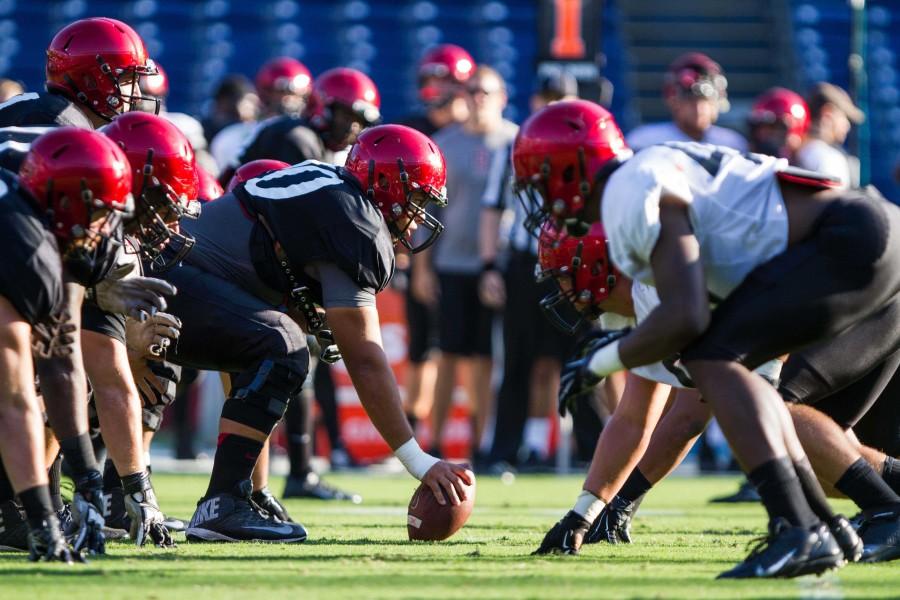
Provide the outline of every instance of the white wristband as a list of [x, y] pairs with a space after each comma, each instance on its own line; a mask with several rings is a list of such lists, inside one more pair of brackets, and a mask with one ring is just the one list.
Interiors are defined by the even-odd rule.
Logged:
[[580, 515], [587, 521], [592, 524], [605, 505], [604, 502], [592, 493], [585, 490], [581, 491], [572, 510]]
[[595, 351], [588, 364], [588, 368], [599, 377], [605, 377], [609, 374], [626, 369], [619, 356], [619, 339]]
[[431, 467], [441, 460], [423, 451], [413, 437], [395, 450], [394, 454], [400, 461], [410, 474], [418, 480], [421, 480]]

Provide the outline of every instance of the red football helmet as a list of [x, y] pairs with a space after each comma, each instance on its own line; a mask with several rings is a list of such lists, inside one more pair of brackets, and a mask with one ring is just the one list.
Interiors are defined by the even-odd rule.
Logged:
[[[383, 125], [371, 128], [362, 133], [350, 150], [345, 167], [360, 183], [369, 199], [382, 213], [393, 235], [408, 249], [414, 253], [429, 247], [443, 231], [443, 225], [425, 210], [429, 201], [443, 208], [447, 205], [446, 186], [446, 167], [443, 155], [438, 147], [425, 134], [402, 125]], [[430, 232], [428, 238], [414, 247], [408, 235], [408, 229], [413, 221]]]
[[[810, 125], [810, 114], [806, 103], [800, 95], [786, 88], [775, 87], [768, 90], [758, 97], [752, 106], [748, 121], [754, 151], [788, 158], [798, 149]], [[765, 135], [765, 126], [776, 126], [783, 130], [774, 135]]]
[[541, 300], [540, 305], [554, 325], [563, 331], [571, 334], [576, 332], [585, 322], [594, 320], [603, 312], [598, 305], [609, 297], [619, 277], [619, 272], [610, 264], [606, 235], [601, 223], [595, 222], [584, 236], [575, 237], [551, 221], [547, 221], [540, 230], [538, 256], [539, 262], [538, 279], [543, 280], [552, 277], [559, 286], [559, 291], [550, 294]]
[[225, 191], [219, 183], [216, 178], [211, 175], [208, 171], [199, 165], [194, 165], [198, 176], [198, 200], [201, 204], [212, 201], [224, 195]]
[[708, 56], [699, 52], [689, 52], [678, 57], [670, 65], [664, 77], [663, 93], [665, 97], [680, 95], [705, 97], [717, 103], [720, 111], [725, 112], [729, 109], [729, 103], [727, 97], [727, 80], [720, 65]]
[[528, 216], [526, 227], [536, 233], [541, 224], [549, 218], [569, 224], [573, 234], [575, 224], [582, 221], [586, 201], [590, 198], [598, 181], [604, 178], [632, 154], [611, 114], [599, 105], [585, 100], [555, 102], [531, 116], [521, 127], [513, 144], [513, 163], [517, 185]]
[[[436, 46], [425, 53], [419, 63], [417, 73], [418, 77], [420, 98], [427, 104], [438, 103], [448, 95], [448, 91], [452, 92], [453, 87], [463, 83], [469, 79], [476, 67], [474, 59], [464, 48], [453, 44], [445, 44]], [[441, 80], [445, 85], [434, 84], [434, 79]]]
[[[47, 51], [46, 76], [48, 90], [60, 92], [78, 102], [106, 120], [111, 120], [122, 112], [138, 109], [140, 104], [139, 77], [156, 74], [156, 67], [149, 57], [142, 39], [131, 27], [120, 21], [108, 18], [87, 18], [75, 22], [60, 30], [54, 37]], [[121, 85], [130, 82], [134, 83], [131, 94], [124, 94]]]
[[[199, 184], [193, 149], [183, 133], [165, 118], [146, 113], [134, 112], [119, 116], [103, 129], [103, 133], [123, 149], [128, 159], [133, 180], [132, 187], [137, 193], [136, 217], [125, 230], [140, 239], [142, 253], [154, 270], [165, 270], [180, 261], [193, 246], [194, 240], [181, 232], [177, 221], [182, 218], [198, 218], [200, 211], [198, 198]], [[163, 251], [167, 246], [178, 250], [167, 260], [162, 258]]]
[[[133, 209], [132, 185], [127, 158], [117, 145], [98, 132], [69, 127], [51, 130], [34, 141], [20, 168], [19, 175], [20, 184], [47, 216], [52, 230], [59, 242], [67, 270], [86, 286], [97, 282], [92, 278], [114, 250], [121, 232], [122, 219], [129, 216]], [[105, 217], [98, 211], [107, 211]]]
[[312, 76], [308, 68], [298, 60], [288, 57], [279, 57], [266, 62], [257, 72], [255, 82], [257, 93], [262, 103], [271, 110], [279, 114], [299, 114], [304, 108], [312, 88]]
[[305, 114], [310, 121], [323, 135], [326, 145], [332, 150], [341, 150], [354, 141], [350, 135], [351, 123], [339, 123], [335, 113], [336, 107], [341, 107], [351, 113], [365, 127], [375, 125], [380, 119], [380, 94], [374, 83], [366, 74], [351, 68], [334, 68], [323, 73], [315, 79]]
[[284, 161], [269, 159], [259, 159], [247, 163], [239, 167], [234, 173], [227, 186], [226, 191], [230, 192], [238, 185], [252, 179], [260, 176], [267, 172], [281, 170], [292, 166]]

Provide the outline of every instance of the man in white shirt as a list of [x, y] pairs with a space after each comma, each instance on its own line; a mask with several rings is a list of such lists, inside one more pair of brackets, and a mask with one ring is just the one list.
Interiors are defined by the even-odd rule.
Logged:
[[[673, 143], [651, 147], [630, 158], [610, 136], [609, 113], [577, 103], [560, 103], [547, 108], [524, 125], [516, 146], [534, 130], [557, 141], [552, 156], [533, 156], [536, 172], [519, 172], [520, 159], [514, 155], [518, 179], [551, 191], [583, 165], [577, 197], [553, 197], [553, 218], [577, 229], [601, 219], [608, 235], [611, 261], [624, 275], [657, 288], [661, 304], [628, 334], [609, 334], [598, 340], [573, 372], [567, 365], [560, 394], [564, 396], [588, 387], [610, 373], [667, 359], [676, 353], [718, 419], [740, 463], [758, 489], [771, 520], [767, 543], [722, 577], [788, 577], [830, 569], [844, 562], [839, 548], [806, 499], [805, 490], [821, 487], [804, 467], [809, 464], [777, 391], [750, 371], [768, 360], [830, 338], [870, 318], [900, 294], [900, 238], [900, 209], [861, 192], [841, 193], [797, 176], [782, 177], [787, 161], [698, 143]], [[859, 456], [841, 456], [849, 467]]]
[[813, 87], [807, 99], [811, 117], [811, 126], [806, 140], [797, 153], [796, 160], [798, 166], [830, 176], [840, 180], [844, 186], [854, 187], [859, 184], [858, 163], [841, 148], [844, 143], [853, 125], [858, 125], [864, 122], [865, 114], [855, 105], [846, 91], [830, 83], [820, 82]]
[[719, 64], [704, 54], [697, 52], [691, 52], [677, 58], [670, 66], [665, 76], [663, 97], [672, 115], [672, 121], [660, 123], [645, 124], [631, 131], [625, 138], [629, 146], [636, 151], [657, 143], [672, 141], [699, 141], [729, 147], [743, 151], [747, 149], [747, 142], [740, 134], [732, 130], [714, 125], [720, 113], [729, 109], [727, 97], [727, 81]]

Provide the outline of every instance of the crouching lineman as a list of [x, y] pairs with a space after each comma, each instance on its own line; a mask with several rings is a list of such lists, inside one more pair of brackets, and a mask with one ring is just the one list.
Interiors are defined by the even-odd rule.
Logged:
[[[786, 401], [815, 405], [817, 409], [788, 405], [801, 441], [820, 479], [844, 493], [861, 508], [858, 537], [846, 519], [833, 513], [824, 498], [811, 487], [803, 486], [807, 499], [817, 516], [828, 525], [848, 561], [878, 562], [900, 558], [900, 497], [887, 479], [880, 478], [874, 468], [886, 463], [884, 455], [854, 443], [842, 432], [860, 419], [883, 391], [900, 361], [895, 352], [879, 366], [877, 356], [861, 351], [870, 346], [891, 348], [897, 344], [895, 333], [900, 325], [900, 304], [896, 302], [841, 337], [790, 355], [778, 390]], [[686, 372], [673, 360], [632, 369], [628, 374], [624, 394], [600, 439], [581, 494], [572, 511], [546, 537], [539, 552], [575, 553], [581, 543], [630, 541], [629, 523], [644, 494], [680, 463], [712, 416], [710, 407], [701, 401]], [[616, 329], [635, 324], [613, 321], [619, 315], [635, 317], [639, 324], [659, 303], [654, 287], [629, 280], [609, 265], [606, 238], [600, 223], [594, 223], [586, 236], [576, 238], [547, 224], [541, 234], [541, 273], [555, 277], [565, 291], [548, 297], [543, 303], [562, 319], [556, 308], [560, 305], [587, 320], [604, 311], [600, 318], [603, 328]], [[772, 382], [778, 380], [782, 362], [774, 359], [757, 368], [756, 372]], [[596, 497], [610, 499], [590, 524], [583, 516]], [[581, 397], [572, 394], [561, 396], [561, 410], [571, 409], [577, 419]], [[811, 480], [808, 464], [797, 469]], [[562, 544], [565, 531], [571, 531], [566, 548]], [[587, 353], [593, 342], [589, 339], [580, 352]], [[668, 398], [672, 404], [662, 416]]]
[[454, 505], [466, 496], [465, 485], [474, 479], [469, 470], [431, 457], [419, 448], [402, 410], [398, 389], [382, 348], [374, 295], [386, 287], [394, 271], [394, 242], [411, 247], [410, 235], [418, 226], [430, 230], [417, 250], [433, 242], [443, 226], [423, 211], [428, 203], [445, 204], [445, 165], [439, 149], [424, 135], [403, 126], [387, 125], [367, 130], [352, 148], [345, 168], [309, 161], [251, 179], [205, 207], [199, 220], [181, 223], [196, 243], [181, 265], [162, 274], [180, 290], [169, 308], [183, 323], [178, 345], [169, 351], [169, 360], [185, 366], [231, 373], [231, 392], [223, 408], [219, 440], [209, 485], [186, 531], [188, 540], [302, 542], [308, 533], [301, 525], [279, 521], [258, 510], [250, 500], [250, 477], [264, 443], [306, 377], [309, 359], [303, 327], [317, 335], [323, 348], [337, 344], [362, 402], [377, 429], [412, 475], [428, 484], [442, 504], [442, 488]]
[[[609, 238], [612, 263], [627, 276], [656, 286], [661, 302], [635, 329], [599, 338], [569, 378], [567, 393], [589, 387], [611, 372], [661, 361], [680, 352], [682, 363], [718, 419], [736, 455], [760, 493], [770, 517], [770, 534], [765, 544], [723, 577], [793, 576], [838, 566], [844, 557], [803, 491], [820, 486], [805, 473], [808, 463], [783, 402], [770, 385], [747, 369], [830, 337], [871, 317], [893, 301], [900, 286], [900, 274], [890, 258], [897, 255], [898, 208], [859, 192], [842, 194], [807, 176], [787, 171], [783, 160], [694, 143], [656, 145], [631, 158], [611, 117], [587, 102], [575, 104], [533, 117], [533, 124], [546, 129], [547, 151], [539, 163], [517, 171], [550, 202], [537, 206], [583, 232], [601, 216]], [[572, 166], [555, 174], [550, 159], [563, 153], [571, 157]], [[578, 118], [546, 119], [556, 110], [573, 110]]]
[[9, 254], [0, 267], [0, 340], [3, 350], [0, 362], [0, 387], [6, 391], [3, 395], [0, 440], [3, 460], [13, 492], [20, 498], [29, 527], [30, 560], [58, 560], [71, 562], [76, 555], [65, 544], [50, 500], [44, 458], [43, 425], [35, 392], [32, 341], [36, 355], [49, 357], [70, 354], [78, 334], [78, 317], [65, 311], [63, 280], [93, 270], [105, 260], [106, 241], [115, 236], [123, 215], [132, 209], [131, 185], [126, 158], [117, 146], [100, 134], [73, 128], [60, 128], [41, 137], [26, 156], [18, 180], [7, 172], [0, 173], [0, 221]]

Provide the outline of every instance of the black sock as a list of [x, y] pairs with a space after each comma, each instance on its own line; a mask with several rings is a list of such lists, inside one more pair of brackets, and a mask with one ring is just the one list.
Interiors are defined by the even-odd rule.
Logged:
[[863, 510], [888, 505], [900, 505], [900, 497], [890, 487], [863, 458], [860, 458], [852, 464], [836, 483], [834, 487], [852, 500]]
[[4, 503], [13, 500], [15, 496], [15, 493], [10, 480], [1, 459], [0, 461], [0, 503]]
[[310, 432], [311, 418], [311, 407], [309, 398], [303, 398], [301, 394], [296, 394], [290, 400], [284, 418], [286, 432], [287, 450], [290, 468], [290, 476], [304, 478], [311, 470], [310, 464], [312, 445], [312, 436]]
[[103, 476], [103, 486], [104, 494], [118, 487], [121, 487], [121, 480], [119, 475], [112, 460], [107, 458], [104, 465]]
[[808, 460], [799, 463], [795, 462], [794, 467], [801, 485], [805, 497], [810, 507], [819, 519], [826, 523], [831, 521], [835, 516], [833, 511], [828, 502], [824, 492]]
[[48, 489], [52, 506], [57, 513], [65, 507], [61, 496], [62, 458], [59, 452], [48, 470]]
[[209, 485], [206, 497], [220, 493], [231, 492], [238, 482], [249, 479], [252, 473], [263, 447], [264, 443], [234, 434], [220, 434]]
[[900, 494], [900, 461], [887, 455], [883, 464], [882, 478], [896, 493]]
[[60, 447], [64, 458], [71, 470], [73, 479], [78, 480], [86, 476], [91, 471], [98, 470], [97, 464], [91, 439], [89, 433], [85, 433], [74, 437], [60, 440]]
[[625, 500], [631, 502], [635, 502], [650, 490], [653, 484], [649, 482], [637, 467], [635, 467], [622, 487], [617, 495]]
[[799, 479], [789, 458], [783, 457], [765, 462], [752, 471], [748, 477], [759, 493], [771, 519], [782, 517], [795, 526], [810, 527], [816, 524], [818, 520], [806, 501]]
[[39, 485], [34, 487], [27, 489], [19, 493], [19, 498], [25, 511], [28, 524], [31, 529], [36, 529], [41, 527], [43, 523], [53, 512], [49, 491], [47, 485]]

